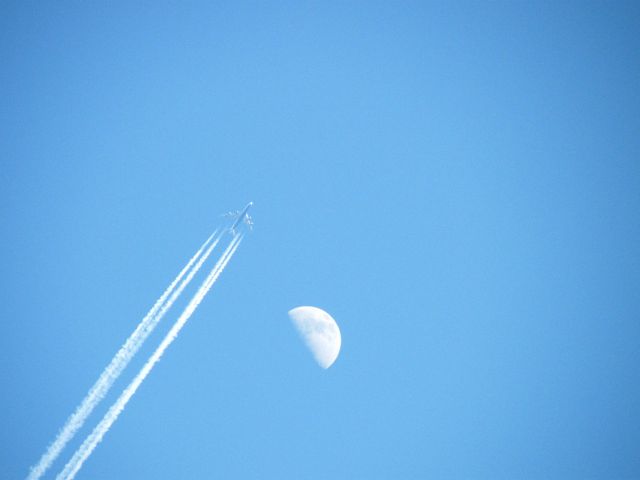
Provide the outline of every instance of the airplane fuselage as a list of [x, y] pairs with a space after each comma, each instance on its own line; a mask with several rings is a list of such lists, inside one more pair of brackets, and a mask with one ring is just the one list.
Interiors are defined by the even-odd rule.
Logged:
[[230, 229], [232, 233], [236, 233], [236, 227], [248, 217], [247, 213], [249, 209], [253, 204], [253, 202], [249, 202], [247, 205], [238, 216], [237, 218], [233, 224]]

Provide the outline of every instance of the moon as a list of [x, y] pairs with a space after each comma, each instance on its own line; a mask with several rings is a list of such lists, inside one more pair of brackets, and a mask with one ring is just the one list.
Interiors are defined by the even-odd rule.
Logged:
[[341, 334], [337, 324], [333, 318], [326, 312], [319, 308], [308, 306], [301, 306], [293, 309], [288, 312], [289, 318], [317, 362], [322, 369], [327, 369], [334, 363], [338, 356], [341, 346]]

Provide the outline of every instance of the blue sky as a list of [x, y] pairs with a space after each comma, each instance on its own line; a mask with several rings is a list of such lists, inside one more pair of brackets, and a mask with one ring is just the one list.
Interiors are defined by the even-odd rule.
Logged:
[[[0, 362], [0, 462], [3, 478], [23, 478], [125, 339], [199, 245], [220, 222], [219, 214], [254, 201], [255, 227], [195, 315], [80, 472], [78, 478], [381, 478], [640, 478], [640, 297], [640, 8], [632, 2], [432, 2], [321, 2], [55, 3], [5, 2], [0, 8], [0, 156], [0, 212], [3, 227]], [[327, 372], [317, 367], [288, 322], [286, 311], [301, 304], [325, 308], [341, 326], [341, 356]], [[170, 321], [160, 327], [89, 423], [93, 426], [170, 327]], [[57, 473], [90, 428], [84, 428], [49, 474]]]

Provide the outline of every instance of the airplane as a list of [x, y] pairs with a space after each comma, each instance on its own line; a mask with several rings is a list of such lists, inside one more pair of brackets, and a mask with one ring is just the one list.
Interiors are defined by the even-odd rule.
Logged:
[[236, 220], [230, 228], [230, 232], [234, 235], [236, 234], [236, 227], [242, 222], [249, 226], [251, 230], [253, 226], [253, 222], [248, 212], [249, 208], [253, 205], [253, 202], [249, 202], [245, 208], [241, 211], [229, 212], [224, 216], [229, 216], [236, 217]]

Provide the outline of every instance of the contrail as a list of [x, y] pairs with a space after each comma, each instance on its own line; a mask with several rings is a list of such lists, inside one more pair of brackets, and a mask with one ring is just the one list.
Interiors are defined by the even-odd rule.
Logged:
[[206, 295], [222, 272], [240, 244], [242, 238], [241, 234], [236, 234], [232, 241], [196, 293], [158, 347], [150, 357], [137, 375], [125, 389], [100, 422], [77, 450], [61, 472], [55, 480], [72, 480], [123, 410], [128, 402], [162, 356], [165, 351], [174, 340]]
[[[32, 467], [28, 476], [27, 480], [37, 480], [44, 474], [59, 455], [66, 445], [74, 436], [100, 401], [104, 398], [107, 392], [154, 329], [158, 323], [195, 275], [220, 240], [219, 236], [209, 245], [218, 232], [217, 229], [199, 249], [152, 307], [110, 362], [80, 404], [66, 422], [54, 441], [48, 448], [36, 465]], [[180, 286], [176, 287], [181, 280]], [[187, 276], [183, 278], [189, 272]]]

